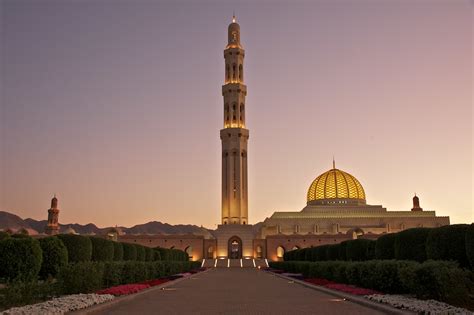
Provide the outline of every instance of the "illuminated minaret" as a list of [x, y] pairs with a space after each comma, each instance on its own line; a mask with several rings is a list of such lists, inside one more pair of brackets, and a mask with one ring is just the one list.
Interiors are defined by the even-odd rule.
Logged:
[[243, 64], [245, 52], [240, 42], [240, 26], [236, 21], [234, 15], [232, 23], [228, 26], [228, 43], [224, 51], [225, 67], [225, 79], [222, 88], [222, 92], [224, 100], [224, 128], [220, 132], [220, 136], [222, 143], [222, 224], [248, 224], [247, 152], [247, 143], [249, 136], [249, 132], [245, 127], [245, 98], [247, 91], [244, 81]]
[[47, 225], [45, 229], [45, 233], [49, 235], [55, 235], [59, 233], [59, 227], [58, 220], [59, 214], [58, 203], [58, 199], [54, 196], [51, 201], [51, 207], [48, 211], [48, 220]]

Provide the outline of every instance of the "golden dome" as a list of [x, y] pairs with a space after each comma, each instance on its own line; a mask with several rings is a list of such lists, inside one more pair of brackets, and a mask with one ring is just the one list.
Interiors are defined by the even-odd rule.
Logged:
[[309, 188], [307, 195], [307, 204], [333, 204], [337, 205], [354, 204], [365, 204], [365, 193], [363, 188], [359, 181], [354, 176], [338, 169], [334, 168], [320, 175], [314, 180]]

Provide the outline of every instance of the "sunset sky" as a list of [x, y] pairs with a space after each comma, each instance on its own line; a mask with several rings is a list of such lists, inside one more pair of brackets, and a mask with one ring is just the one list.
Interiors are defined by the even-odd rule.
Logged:
[[246, 51], [244, 67], [247, 87], [246, 118], [249, 131], [249, 224], [261, 221], [276, 211], [299, 211], [306, 205], [306, 192], [313, 179], [331, 167], [334, 154], [337, 167], [357, 177], [365, 189], [368, 204], [382, 205], [389, 210], [409, 210], [414, 192], [418, 195], [423, 208], [451, 218], [451, 223], [473, 222], [473, 214], [472, 5], [470, 1], [353, 0], [329, 1], [172, 1], [71, 0], [1, 0], [0, 210], [15, 213], [23, 218], [46, 219], [51, 197], [56, 193], [59, 199], [60, 223], [94, 223], [99, 226], [121, 225], [129, 226], [154, 220], [175, 224], [195, 224], [214, 229], [220, 221], [221, 177], [221, 144], [218, 131], [223, 127], [223, 100], [221, 92], [224, 76], [223, 50], [227, 40], [227, 28], [234, 10], [241, 27], [241, 40]]

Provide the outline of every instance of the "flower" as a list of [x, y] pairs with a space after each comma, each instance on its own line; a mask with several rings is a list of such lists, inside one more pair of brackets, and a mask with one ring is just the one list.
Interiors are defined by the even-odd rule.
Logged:
[[115, 296], [126, 295], [139, 292], [140, 291], [151, 287], [150, 286], [149, 284], [128, 284], [126, 285], [121, 285], [102, 290], [97, 292], [97, 294], [110, 294]]

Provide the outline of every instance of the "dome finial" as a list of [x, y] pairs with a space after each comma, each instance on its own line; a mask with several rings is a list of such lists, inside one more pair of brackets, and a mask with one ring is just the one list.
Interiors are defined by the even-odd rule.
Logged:
[[235, 10], [233, 12], [233, 16], [232, 21], [233, 23], [237, 23], [236, 22]]
[[333, 154], [333, 169], [335, 169], [335, 159]]

